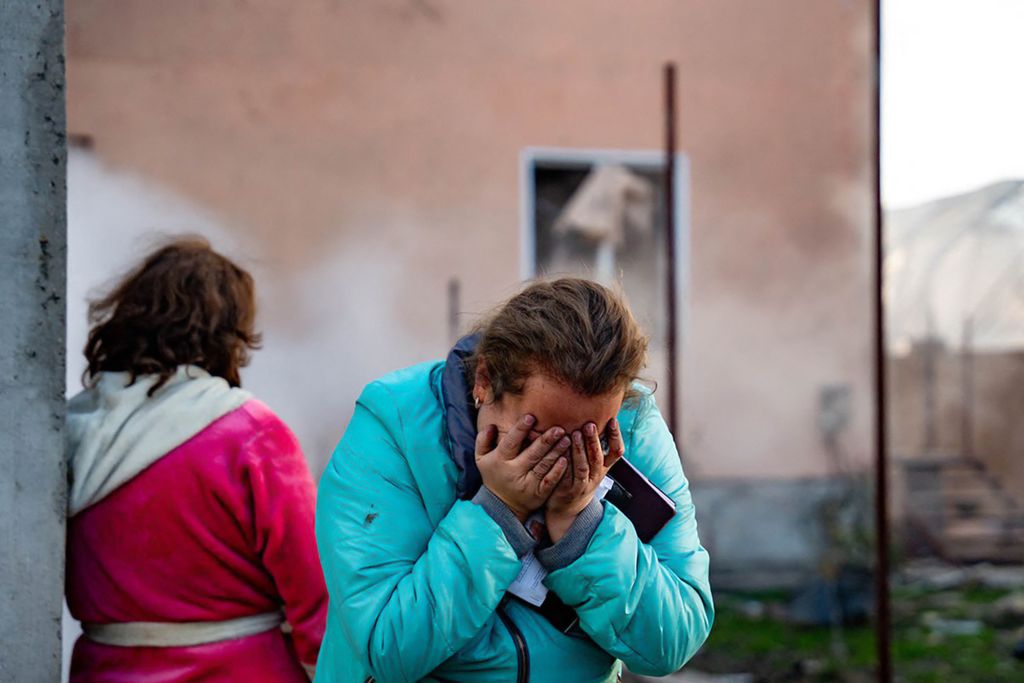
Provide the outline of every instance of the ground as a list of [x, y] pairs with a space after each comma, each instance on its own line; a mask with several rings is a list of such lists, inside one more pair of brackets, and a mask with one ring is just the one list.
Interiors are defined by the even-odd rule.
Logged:
[[[894, 635], [892, 649], [896, 680], [902, 683], [1007, 683], [1024, 680], [1024, 663], [1012, 657], [1013, 646], [1024, 636], [1024, 569], [992, 568], [996, 580], [988, 581], [982, 572], [973, 571], [935, 581], [914, 579], [898, 581], [893, 590]], [[869, 623], [833, 630], [828, 627], [798, 627], [786, 622], [784, 607], [788, 596], [782, 592], [717, 594], [717, 621], [705, 647], [675, 680], [688, 683], [744, 683], [819, 682], [866, 683], [874, 680], [875, 637]]]

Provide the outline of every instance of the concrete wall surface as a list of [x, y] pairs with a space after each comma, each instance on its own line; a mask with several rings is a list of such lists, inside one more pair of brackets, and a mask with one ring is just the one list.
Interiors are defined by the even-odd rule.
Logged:
[[4, 221], [0, 236], [0, 396], [0, 560], [0, 682], [30, 683], [59, 680], [66, 482], [64, 464], [65, 196], [64, 20], [62, 0], [0, 3], [0, 200]]
[[825, 570], [829, 561], [840, 564], [862, 564], [870, 561], [872, 548], [856, 541], [868, 528], [872, 513], [863, 478], [846, 479], [834, 476], [827, 478], [811, 478], [784, 480], [705, 480], [692, 490], [701, 540], [711, 557], [712, 582], [716, 589], [751, 590], [794, 588], [805, 584]]

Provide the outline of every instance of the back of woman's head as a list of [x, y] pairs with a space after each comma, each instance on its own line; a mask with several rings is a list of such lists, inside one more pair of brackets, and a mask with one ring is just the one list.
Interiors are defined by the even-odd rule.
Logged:
[[180, 365], [192, 364], [226, 380], [233, 386], [240, 386], [240, 368], [248, 363], [251, 350], [259, 347], [260, 335], [254, 330], [256, 309], [253, 277], [249, 273], [216, 251], [203, 238], [180, 238], [158, 249], [119, 282], [109, 294], [89, 303], [90, 331], [84, 353], [88, 363], [85, 375], [87, 382], [103, 371], [129, 372], [133, 382], [139, 375], [156, 374], [161, 376], [151, 392], [164, 383]]
[[480, 340], [470, 364], [471, 372], [482, 361], [485, 365], [493, 400], [499, 400], [504, 392], [521, 393], [526, 378], [536, 372], [542, 372], [565, 384], [581, 395], [595, 396], [619, 389], [629, 390], [630, 384], [646, 365], [648, 340], [637, 324], [628, 306], [621, 295], [595, 282], [577, 278], [561, 278], [556, 280], [535, 282], [513, 297], [476, 327]]

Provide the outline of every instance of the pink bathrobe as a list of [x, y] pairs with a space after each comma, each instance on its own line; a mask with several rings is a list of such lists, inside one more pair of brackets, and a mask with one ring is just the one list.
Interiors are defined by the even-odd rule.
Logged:
[[188, 647], [125, 647], [96, 643], [84, 635], [75, 644], [70, 677], [71, 683], [164, 683], [194, 681], [300, 682], [309, 680], [301, 664], [314, 665], [325, 627], [327, 597], [314, 538], [314, 483], [294, 435], [270, 409], [255, 399], [244, 399], [243, 404], [220, 417], [68, 521], [66, 591], [71, 614], [80, 621], [97, 623], [222, 621], [281, 609], [291, 629], [290, 636], [277, 627], [259, 634]]

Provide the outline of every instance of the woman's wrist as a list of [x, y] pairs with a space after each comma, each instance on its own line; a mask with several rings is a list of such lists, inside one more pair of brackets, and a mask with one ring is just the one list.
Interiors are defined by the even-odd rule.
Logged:
[[521, 523], [525, 524], [531, 513], [530, 511], [522, 509], [513, 502], [506, 496], [497, 491], [493, 488], [484, 484], [485, 487], [490, 491], [492, 495], [503, 503]]
[[486, 486], [482, 486], [473, 498], [472, 502], [482, 507], [487, 514], [499, 526], [518, 557], [522, 557], [532, 551], [536, 545], [536, 539], [528, 532], [521, 519], [518, 518], [509, 506]]
[[552, 543], [556, 543], [562, 539], [569, 530], [580, 513], [568, 510], [547, 510], [545, 514], [545, 522], [548, 534]]
[[584, 508], [575, 514], [557, 510], [551, 512], [550, 519], [554, 526], [554, 538], [552, 543], [538, 546], [536, 553], [541, 565], [550, 572], [569, 566], [581, 558], [585, 553], [603, 517], [603, 508], [599, 501], [592, 498]]

